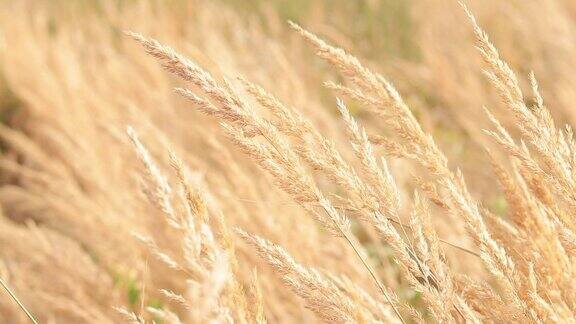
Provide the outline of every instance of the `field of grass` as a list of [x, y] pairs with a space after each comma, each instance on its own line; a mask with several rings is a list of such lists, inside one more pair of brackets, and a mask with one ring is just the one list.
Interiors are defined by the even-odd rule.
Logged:
[[0, 283], [0, 323], [304, 323], [312, 322], [455, 323], [569, 323], [576, 320], [576, 145], [571, 126], [576, 124], [576, 73], [576, 4], [570, 0], [470, 0], [462, 4], [449, 0], [299, 0], [243, 1], [221, 0], [0, 0]]

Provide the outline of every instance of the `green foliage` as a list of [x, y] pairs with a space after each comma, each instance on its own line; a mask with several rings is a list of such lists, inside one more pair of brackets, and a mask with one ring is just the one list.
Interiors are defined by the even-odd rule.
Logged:
[[491, 201], [489, 206], [491, 211], [495, 213], [496, 215], [501, 216], [505, 216], [508, 210], [508, 204], [504, 196], [501, 195]]
[[137, 306], [141, 296], [141, 290], [136, 279], [132, 276], [124, 274], [120, 272], [116, 272], [114, 275], [114, 283], [116, 287], [120, 287], [125, 293], [128, 301], [128, 304], [132, 307]]

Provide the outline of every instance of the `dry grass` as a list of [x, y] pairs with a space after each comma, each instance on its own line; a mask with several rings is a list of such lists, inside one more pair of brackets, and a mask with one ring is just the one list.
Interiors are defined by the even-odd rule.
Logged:
[[[214, 1], [168, 2], [150, 0], [132, 3], [105, 1], [78, 4], [27, 1], [0, 3], [2, 96], [8, 120], [0, 128], [3, 153], [0, 157], [0, 257], [0, 277], [11, 289], [13, 299], [0, 297], [0, 321], [23, 324], [29, 319], [22, 306], [42, 323], [94, 323], [317, 322], [572, 322], [576, 316], [575, 276], [576, 238], [576, 146], [571, 128], [555, 126], [573, 122], [570, 67], [576, 48], [567, 44], [576, 33], [570, 14], [576, 9], [567, 1], [493, 3], [493, 7], [472, 1], [471, 8], [490, 24], [491, 7], [505, 18], [487, 26], [490, 31], [504, 21], [506, 28], [494, 38], [505, 46], [501, 55], [468, 9], [448, 1], [430, 0], [410, 4], [410, 17], [422, 27], [413, 29], [413, 39], [422, 41], [417, 55], [390, 48], [389, 64], [366, 63], [302, 27], [318, 30], [341, 43], [354, 44], [356, 40], [323, 23], [325, 6], [317, 4], [302, 25], [278, 23], [282, 14], [266, 9], [258, 19], [238, 15], [238, 8]], [[556, 33], [522, 34], [543, 27]], [[456, 22], [446, 27], [440, 22], [454, 15]], [[514, 37], [521, 37], [527, 44], [511, 46]], [[550, 96], [552, 111], [543, 101]], [[499, 109], [478, 109], [485, 104]]]

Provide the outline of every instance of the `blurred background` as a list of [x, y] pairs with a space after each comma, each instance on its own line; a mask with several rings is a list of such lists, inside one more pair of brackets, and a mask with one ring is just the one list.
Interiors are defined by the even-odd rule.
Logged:
[[[250, 177], [262, 174], [217, 132], [217, 124], [198, 114], [190, 105], [174, 95], [172, 88], [180, 83], [166, 73], [123, 32], [134, 31], [154, 38], [191, 58], [218, 77], [241, 75], [259, 84], [305, 114], [340, 147], [346, 146], [333, 95], [322, 83], [343, 78], [321, 61], [297, 34], [289, 30], [287, 21], [291, 19], [332, 44], [342, 47], [394, 83], [427, 132], [431, 132], [453, 165], [462, 169], [477, 200], [496, 215], [506, 215], [506, 202], [496, 186], [481, 144], [491, 145], [481, 130], [488, 125], [482, 106], [488, 107], [506, 122], [497, 93], [482, 75], [482, 62], [474, 47], [472, 28], [461, 6], [454, 0], [211, 0], [0, 0], [0, 132], [2, 155], [0, 166], [0, 201], [4, 214], [0, 229], [0, 273], [18, 290], [28, 305], [45, 322], [104, 322], [116, 320], [111, 305], [167, 307], [153, 291], [163, 286], [178, 289], [177, 279], [148, 258], [145, 247], [132, 239], [131, 230], [152, 231], [156, 215], [143, 204], [131, 171], [136, 161], [123, 136], [126, 125], [134, 125], [155, 155], [167, 166], [164, 148], [170, 143], [211, 189], [224, 214], [231, 214], [229, 222], [277, 241], [303, 262], [327, 268], [340, 268], [359, 282], [367, 281], [354, 266], [346, 267], [337, 263], [345, 253], [341, 243], [331, 241], [319, 248], [313, 244], [323, 234], [297, 207], [284, 205], [290, 199], [270, 188], [271, 180], [264, 176], [249, 188], [244, 185]], [[576, 73], [576, 2], [571, 0], [473, 0], [465, 1], [530, 93], [528, 73], [535, 72], [546, 102], [558, 123], [576, 125]], [[299, 301], [285, 293], [266, 300], [268, 319], [274, 322], [312, 320]], [[405, 161], [391, 161], [394, 174], [406, 195], [415, 187], [412, 177], [422, 171]], [[388, 134], [381, 121], [351, 100], [347, 106], [371, 134]], [[26, 321], [10, 300], [1, 295], [0, 320], [13, 323]], [[386, 265], [387, 251], [371, 240], [369, 233], [359, 233], [367, 249]], [[378, 268], [391, 287], [403, 285], [392, 266]], [[260, 268], [264, 295], [276, 291], [273, 276]], [[449, 226], [440, 231], [467, 245], [462, 229]], [[483, 275], [475, 260], [459, 266], [468, 273]], [[296, 243], [283, 233], [287, 228], [308, 238]], [[256, 258], [240, 248], [242, 257], [256, 265]], [[418, 295], [408, 292], [403, 297], [418, 305]], [[251, 266], [242, 272], [249, 277]], [[456, 252], [451, 257], [464, 257]]]

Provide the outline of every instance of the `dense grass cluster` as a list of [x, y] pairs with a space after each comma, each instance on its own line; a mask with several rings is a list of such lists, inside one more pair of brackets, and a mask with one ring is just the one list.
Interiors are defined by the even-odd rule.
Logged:
[[[429, 0], [409, 5], [410, 28], [423, 44], [406, 52], [394, 50], [370, 57], [391, 59], [380, 66], [360, 59], [308, 30], [321, 29], [332, 39], [347, 39], [313, 15], [277, 27], [284, 14], [265, 8], [257, 18], [242, 16], [225, 2], [193, 1], [189, 3], [153, 1], [128, 2], [98, 1], [96, 7], [26, 1], [2, 4], [0, 55], [5, 122], [0, 126], [3, 153], [0, 157], [0, 278], [8, 294], [0, 300], [0, 320], [8, 322], [87, 323], [225, 323], [308, 322], [459, 323], [572, 322], [576, 315], [576, 144], [571, 126], [558, 127], [554, 120], [570, 125], [573, 75], [561, 68], [572, 63], [576, 49], [567, 43], [576, 36], [576, 25], [568, 14], [576, 11], [569, 1], [513, 2], [492, 5], [515, 15], [508, 28], [523, 27], [530, 14], [550, 14], [555, 20], [532, 20], [535, 26], [555, 26], [556, 34], [536, 34], [526, 42], [547, 41], [542, 47], [532, 44], [507, 49], [514, 61], [508, 65], [466, 5]], [[462, 39], [466, 21], [481, 61], [445, 39]], [[458, 16], [462, 24], [440, 33], [433, 14], [440, 8], [451, 8], [437, 17]], [[537, 58], [544, 61], [520, 78], [511, 66], [527, 69]], [[417, 33], [415, 25], [424, 10], [429, 16]], [[554, 118], [544, 101], [545, 95], [553, 96]], [[490, 11], [481, 3], [470, 7], [482, 13]], [[321, 17], [325, 5], [317, 5], [315, 13]], [[368, 0], [365, 8], [382, 9]], [[475, 48], [470, 41], [457, 46]], [[542, 87], [536, 78], [543, 73]]]

